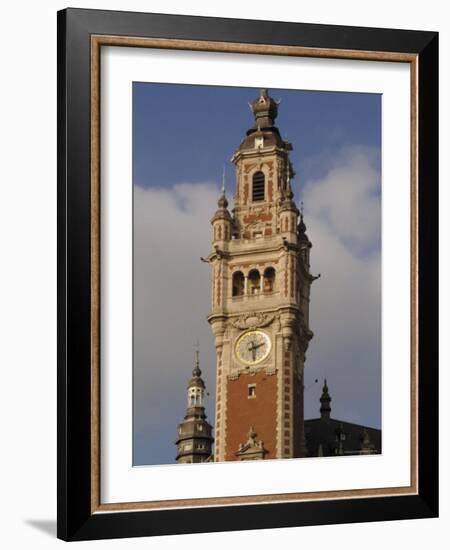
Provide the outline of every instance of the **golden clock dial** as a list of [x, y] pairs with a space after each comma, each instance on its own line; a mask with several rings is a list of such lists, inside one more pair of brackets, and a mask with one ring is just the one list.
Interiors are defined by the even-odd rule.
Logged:
[[266, 359], [270, 352], [271, 348], [271, 341], [269, 336], [265, 332], [258, 330], [252, 330], [244, 333], [237, 339], [235, 346], [235, 352], [236, 356], [240, 362], [246, 365], [255, 365]]

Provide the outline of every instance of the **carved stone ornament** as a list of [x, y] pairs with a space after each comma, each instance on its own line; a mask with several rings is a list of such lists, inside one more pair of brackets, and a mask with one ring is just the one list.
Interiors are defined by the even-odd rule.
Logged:
[[245, 374], [248, 376], [254, 376], [259, 373], [263, 372], [265, 375], [270, 376], [276, 375], [277, 371], [276, 367], [272, 364], [267, 365], [263, 365], [253, 366], [252, 367], [246, 366], [233, 366], [230, 371], [227, 375], [227, 380], [237, 380], [241, 374]]
[[242, 315], [232, 321], [231, 322], [232, 326], [240, 330], [260, 328], [265, 327], [271, 324], [274, 320], [276, 316], [275, 314], [267, 314], [260, 312], [254, 312]]
[[253, 427], [251, 427], [247, 435], [248, 438], [245, 444], [240, 443], [238, 451], [235, 454], [238, 460], [246, 460], [263, 459], [265, 454], [268, 452], [264, 447], [262, 440], [256, 441], [257, 433], [255, 432]]

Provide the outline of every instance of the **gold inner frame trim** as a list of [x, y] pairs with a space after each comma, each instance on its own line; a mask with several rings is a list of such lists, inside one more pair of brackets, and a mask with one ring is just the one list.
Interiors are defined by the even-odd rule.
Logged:
[[[91, 166], [90, 170], [91, 186], [91, 345], [91, 513], [236, 505], [359, 498], [413, 495], [418, 493], [418, 187], [418, 55], [409, 53], [337, 49], [190, 40], [132, 37], [108, 35], [91, 35], [91, 68], [90, 106], [91, 122], [90, 136]], [[100, 494], [101, 467], [100, 444], [100, 309], [101, 305], [100, 286], [100, 193], [100, 51], [102, 46], [140, 47], [145, 48], [232, 53], [363, 60], [398, 62], [410, 64], [410, 94], [411, 104], [410, 119], [411, 141], [410, 145], [411, 157], [410, 215], [411, 235], [410, 247], [411, 259], [410, 274], [411, 286], [411, 390], [410, 485], [405, 487], [372, 488], [348, 490], [242, 496], [112, 503], [101, 503]]]

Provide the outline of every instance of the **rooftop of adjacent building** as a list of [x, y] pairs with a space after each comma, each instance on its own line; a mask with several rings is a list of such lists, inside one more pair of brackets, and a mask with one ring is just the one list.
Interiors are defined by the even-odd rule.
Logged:
[[350, 422], [332, 418], [331, 415], [331, 398], [328, 386], [327, 381], [325, 378], [320, 399], [320, 417], [311, 419], [305, 419], [304, 423], [305, 429], [305, 441], [307, 457], [365, 454], [380, 454], [382, 449], [381, 430], [374, 428]]

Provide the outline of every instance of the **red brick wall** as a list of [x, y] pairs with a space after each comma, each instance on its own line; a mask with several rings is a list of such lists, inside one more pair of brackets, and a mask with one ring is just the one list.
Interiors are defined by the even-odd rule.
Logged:
[[[248, 438], [247, 434], [252, 425], [257, 434], [257, 441], [262, 440], [265, 448], [268, 452], [265, 456], [266, 460], [276, 458], [276, 421], [277, 379], [276, 375], [268, 375], [262, 371], [254, 375], [241, 374], [238, 379], [227, 381], [227, 408], [225, 454], [225, 461], [237, 460], [235, 454], [241, 443], [245, 443]], [[256, 398], [248, 398], [248, 384], [256, 384]]]

